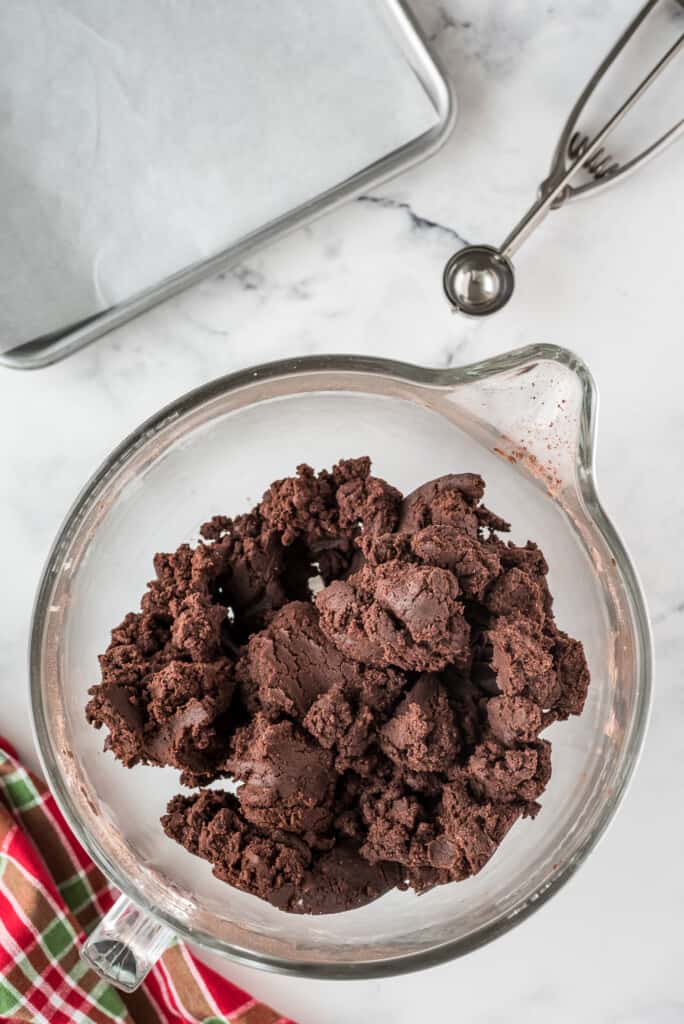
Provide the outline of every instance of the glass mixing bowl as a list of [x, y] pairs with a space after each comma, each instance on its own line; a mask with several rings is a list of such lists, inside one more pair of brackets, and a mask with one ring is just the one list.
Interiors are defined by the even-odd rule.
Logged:
[[[87, 943], [85, 956], [120, 987], [133, 988], [174, 933], [252, 965], [314, 977], [354, 978], [387, 975], [432, 964], [464, 954], [503, 933], [542, 905], [572, 876], [605, 831], [624, 793], [642, 743], [651, 693], [652, 654], [647, 614], [634, 569], [597, 496], [593, 473], [596, 391], [586, 367], [568, 351], [539, 345], [459, 369], [430, 370], [379, 359], [337, 356], [284, 361], [229, 375], [191, 392], [146, 422], [111, 455], [79, 496], [51, 552], [37, 599], [31, 649], [31, 691], [36, 733], [46, 777], [68, 822], [88, 852], [124, 895]], [[375, 472], [405, 491], [437, 475], [468, 470], [481, 473], [487, 482], [486, 504], [513, 522], [514, 541], [537, 540], [547, 556], [559, 626], [584, 642], [593, 678], [583, 716], [554, 726], [546, 733], [553, 743], [553, 773], [537, 819], [518, 822], [486, 868], [476, 877], [419, 895], [394, 891], [364, 908], [333, 916], [292, 916], [214, 879], [209, 866], [164, 836], [158, 819], [179, 787], [176, 771], [149, 766], [128, 771], [102, 748], [103, 736], [85, 723], [86, 688], [98, 680], [97, 654], [107, 646], [110, 628], [137, 604], [152, 571], [152, 554], [195, 538], [199, 524], [216, 512], [235, 514], [251, 507], [272, 480], [288, 474], [303, 460], [319, 468], [361, 453], [372, 455]]]

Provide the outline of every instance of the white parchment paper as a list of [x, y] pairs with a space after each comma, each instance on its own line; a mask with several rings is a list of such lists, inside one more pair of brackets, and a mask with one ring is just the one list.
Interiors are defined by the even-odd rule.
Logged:
[[6, 349], [68, 325], [124, 300], [178, 270], [217, 253], [245, 235], [336, 184], [436, 124], [436, 112], [380, 14], [374, 0], [2, 0], [0, 16], [0, 349]]

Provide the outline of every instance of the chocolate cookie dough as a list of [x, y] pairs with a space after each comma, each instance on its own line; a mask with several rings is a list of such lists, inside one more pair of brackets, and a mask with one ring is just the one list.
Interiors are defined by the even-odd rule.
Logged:
[[299, 466], [296, 476], [274, 482], [253, 511], [233, 519], [218, 515], [202, 527], [198, 544], [154, 557], [155, 576], [142, 599], [140, 612], [127, 615], [100, 659], [102, 682], [91, 688], [86, 713], [91, 724], [108, 729], [105, 745], [127, 768], [143, 762], [177, 768], [183, 786], [200, 787], [224, 779], [237, 785], [235, 794], [213, 787], [174, 797], [161, 821], [167, 835], [210, 863], [216, 876], [291, 913], [332, 913], [362, 906], [393, 888], [423, 890], [479, 872], [518, 818], [535, 816], [551, 773], [551, 745], [539, 735], [550, 723], [581, 713], [590, 680], [582, 645], [555, 626], [544, 556], [532, 541], [521, 547], [500, 538], [510, 526], [483, 505], [484, 481], [475, 474], [449, 475], [425, 484], [406, 497], [371, 472], [369, 458], [342, 461], [329, 472]]

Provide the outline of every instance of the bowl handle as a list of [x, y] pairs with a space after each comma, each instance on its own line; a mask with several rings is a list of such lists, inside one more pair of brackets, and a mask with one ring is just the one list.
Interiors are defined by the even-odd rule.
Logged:
[[140, 985], [149, 971], [174, 938], [173, 932], [147, 915], [125, 896], [120, 897], [87, 939], [81, 950], [81, 957], [96, 973], [116, 987], [131, 993]]

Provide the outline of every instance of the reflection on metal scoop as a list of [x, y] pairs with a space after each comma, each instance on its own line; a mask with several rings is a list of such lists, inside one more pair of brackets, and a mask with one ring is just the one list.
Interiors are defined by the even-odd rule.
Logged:
[[[455, 253], [446, 264], [443, 276], [444, 291], [454, 310], [475, 317], [486, 316], [499, 310], [509, 301], [514, 289], [514, 272], [512, 257], [549, 211], [621, 180], [661, 152], [684, 133], [684, 118], [635, 157], [621, 164], [606, 154], [602, 144], [665, 69], [684, 48], [684, 34], [681, 35], [601, 130], [591, 139], [577, 130], [577, 122], [594, 90], [647, 17], [661, 0], [648, 0], [620, 37], [590, 80], [572, 110], [559, 139], [549, 175], [540, 187], [538, 199], [514, 228], [499, 249], [486, 245], [470, 245]], [[579, 186], [571, 186], [570, 181], [583, 167], [593, 179]]]
[[512, 263], [494, 247], [483, 245], [471, 245], [452, 255], [445, 267], [443, 280], [445, 292], [454, 309], [472, 316], [482, 316], [495, 312], [507, 303], [514, 289], [514, 271]]

